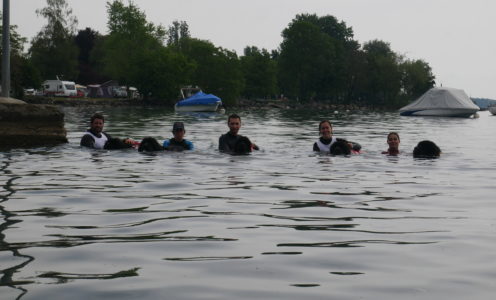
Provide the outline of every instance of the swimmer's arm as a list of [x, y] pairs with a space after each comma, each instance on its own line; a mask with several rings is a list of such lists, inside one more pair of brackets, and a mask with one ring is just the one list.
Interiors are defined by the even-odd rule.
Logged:
[[88, 134], [87, 134], [82, 137], [80, 142], [80, 146], [91, 148], [94, 148], [94, 145], [95, 141], [93, 137]]
[[188, 150], [194, 150], [194, 146], [192, 142], [188, 140], [186, 140], [186, 143], [188, 147]]

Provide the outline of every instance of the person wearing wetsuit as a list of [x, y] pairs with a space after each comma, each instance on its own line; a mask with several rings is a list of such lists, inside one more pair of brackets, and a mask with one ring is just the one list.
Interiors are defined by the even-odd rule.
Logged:
[[173, 124], [173, 128], [172, 132], [174, 136], [173, 138], [166, 140], [163, 142], [163, 146], [165, 150], [174, 151], [193, 150], [194, 148], [193, 144], [192, 142], [185, 139], [184, 140], [185, 131], [186, 133], [183, 122], [176, 122]]
[[[246, 152], [250, 152], [253, 150], [259, 150], [258, 146], [250, 141], [248, 138], [238, 134], [239, 130], [241, 126], [241, 118], [236, 114], [231, 114], [228, 118], [228, 122], [229, 132], [220, 136], [219, 141], [219, 151], [229, 153], [236, 153], [241, 151]], [[241, 146], [245, 143], [249, 143], [249, 149], [245, 149], [246, 147]]]
[[99, 113], [95, 113], [90, 120], [90, 127], [85, 133], [81, 139], [80, 144], [81, 146], [90, 148], [99, 149], [104, 149], [105, 144], [112, 138], [109, 134], [103, 132], [104, 123], [104, 119], [103, 115]]
[[357, 143], [351, 142], [346, 141], [345, 139], [337, 138], [333, 136], [332, 125], [329, 120], [324, 120], [319, 123], [319, 128], [320, 138], [314, 143], [313, 147], [313, 151], [320, 152], [330, 153], [331, 147], [333, 144], [339, 141], [344, 141], [350, 145], [350, 149], [352, 153], [356, 154], [360, 153], [361, 145]]

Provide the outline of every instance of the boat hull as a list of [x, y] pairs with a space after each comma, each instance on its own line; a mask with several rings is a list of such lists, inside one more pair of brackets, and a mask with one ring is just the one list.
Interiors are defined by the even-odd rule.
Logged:
[[489, 112], [493, 115], [496, 115], [496, 106], [492, 106], [488, 107]]
[[405, 116], [431, 116], [450, 117], [454, 117], [469, 118], [479, 110], [477, 109], [453, 109], [436, 109], [414, 110], [409, 110], [400, 112], [400, 115]]
[[175, 107], [175, 111], [180, 112], [214, 112], [219, 110], [220, 103], [215, 103], [217, 104], [209, 105], [180, 105], [176, 104]]
[[174, 106], [176, 111], [181, 112], [214, 112], [218, 110], [222, 104], [222, 102], [220, 98], [212, 94], [206, 94], [201, 91], [185, 99], [178, 102]]

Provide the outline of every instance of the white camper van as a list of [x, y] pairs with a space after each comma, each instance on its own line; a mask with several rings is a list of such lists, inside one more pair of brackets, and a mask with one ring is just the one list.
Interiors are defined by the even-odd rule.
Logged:
[[77, 96], [77, 91], [75, 82], [69, 81], [64, 81], [60, 80], [56, 79], [58, 80], [47, 80], [43, 82], [43, 92], [44, 96], [52, 96], [69, 97], [73, 97]]

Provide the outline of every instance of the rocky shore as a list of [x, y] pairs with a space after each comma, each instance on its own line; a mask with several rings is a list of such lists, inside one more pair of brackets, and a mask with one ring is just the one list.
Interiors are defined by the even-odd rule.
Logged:
[[26, 96], [23, 100], [28, 103], [33, 104], [44, 104], [66, 106], [84, 106], [88, 105], [105, 106], [132, 106], [143, 105], [143, 101], [135, 99], [111, 98], [76, 98], [54, 97], [32, 96]]
[[[63, 98], [30, 96], [23, 100], [32, 104], [45, 104], [65, 106], [151, 106], [159, 106], [173, 108], [175, 102], [170, 100], [156, 100], [146, 101], [135, 99], [109, 98]], [[323, 102], [315, 102], [303, 103], [290, 100], [256, 100], [240, 99], [236, 105], [225, 105], [229, 109], [247, 110], [274, 109], [299, 109], [345, 111], [369, 110], [372, 108], [351, 104], [349, 105], [335, 104]]]

